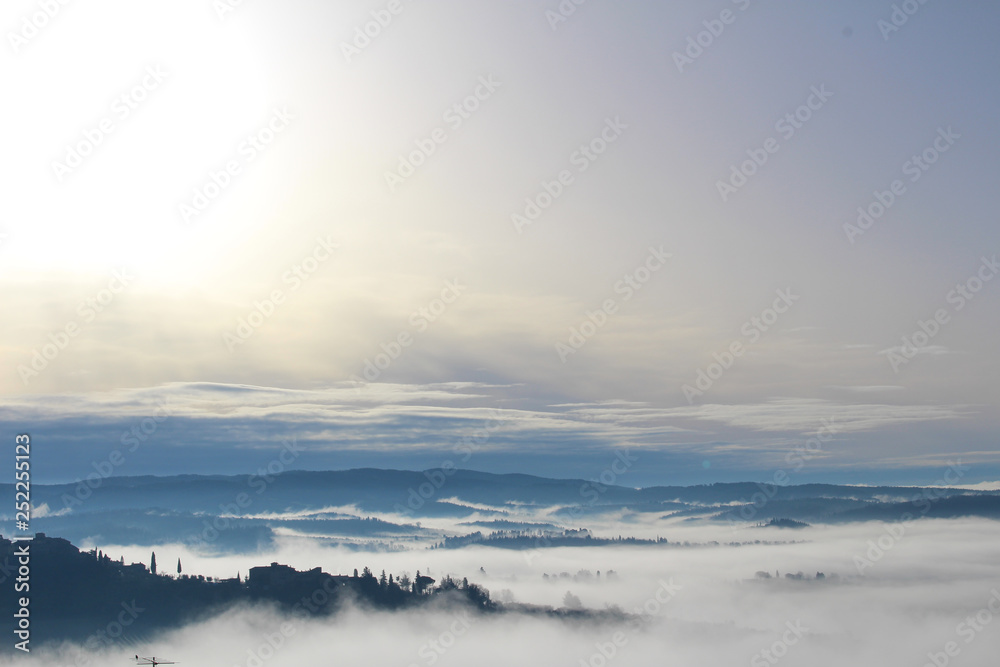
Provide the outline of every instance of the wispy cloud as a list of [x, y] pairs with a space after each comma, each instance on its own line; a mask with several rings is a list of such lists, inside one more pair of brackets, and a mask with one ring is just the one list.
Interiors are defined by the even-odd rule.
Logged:
[[872, 430], [892, 425], [930, 421], [959, 419], [973, 413], [961, 406], [938, 406], [841, 403], [819, 399], [776, 398], [764, 403], [735, 405], [714, 404], [671, 409], [666, 412], [677, 417], [688, 417], [704, 421], [713, 421], [757, 431], [789, 431], [804, 432], [815, 429], [825, 419], [835, 419], [839, 430], [846, 431]]
[[[893, 427], [960, 420], [971, 414], [967, 407], [903, 404], [842, 402], [820, 399], [776, 398], [759, 403], [664, 407], [623, 399], [589, 402], [550, 402], [522, 395], [512, 399], [509, 385], [464, 382], [420, 385], [373, 384], [360, 391], [350, 383], [306, 390], [217, 383], [173, 383], [155, 387], [71, 395], [35, 396], [8, 399], [0, 409], [0, 423], [17, 430], [28, 424], [48, 442], [49, 470], [70, 465], [69, 478], [86, 475], [94, 467], [86, 462], [107, 459], [110, 446], [121, 449], [135, 429], [159, 414], [155, 429], [116, 474], [142, 474], [151, 469], [181, 472], [230, 470], [291, 440], [314, 458], [301, 460], [311, 466], [334, 467], [347, 455], [433, 456], [423, 466], [440, 464], [444, 456], [468, 467], [481, 465], [484, 460], [456, 455], [460, 443], [488, 427], [490, 435], [475, 447], [478, 456], [505, 456], [523, 471], [528, 456], [601, 456], [617, 447], [649, 452], [648, 466], [660, 456], [694, 457], [699, 467], [705, 456], [723, 456], [729, 466], [748, 468], [761, 465], [830, 421], [841, 438]], [[559, 464], [532, 472], [561, 476]], [[886, 449], [880, 457], [895, 455]]]

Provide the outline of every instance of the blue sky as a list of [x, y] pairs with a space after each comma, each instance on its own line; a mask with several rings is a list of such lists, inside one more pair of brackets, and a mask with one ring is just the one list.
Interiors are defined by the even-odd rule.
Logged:
[[228, 12], [209, 0], [182, 0], [153, 8], [115, 0], [61, 6], [50, 18], [32, 1], [7, 3], [0, 81], [19, 103], [8, 106], [0, 274], [5, 302], [0, 417], [6, 431], [36, 435], [36, 481], [82, 479], [164, 403], [173, 410], [114, 473], [245, 472], [272, 459], [284, 439], [304, 443], [301, 467], [428, 467], [448, 459], [455, 444], [494, 410], [507, 419], [466, 467], [557, 476], [597, 476], [617, 449], [643, 452], [632, 474], [636, 484], [768, 478], [832, 419], [837, 429], [796, 475], [803, 481], [931, 483], [956, 458], [971, 466], [969, 483], [1000, 480], [997, 434], [998, 229], [992, 192], [997, 181], [996, 7], [985, 3], [805, 3], [789, 7], [760, 2], [585, 2], [563, 18], [557, 2], [245, 2]]

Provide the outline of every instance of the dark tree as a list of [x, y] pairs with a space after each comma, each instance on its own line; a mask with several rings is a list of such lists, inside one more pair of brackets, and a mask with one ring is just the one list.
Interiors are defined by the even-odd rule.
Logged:
[[413, 585], [413, 591], [418, 594], [422, 594], [427, 590], [429, 586], [435, 583], [435, 579], [427, 576], [420, 575], [418, 570]]
[[[220, 610], [232, 605], [257, 602], [274, 603], [303, 612], [301, 600], [321, 586], [357, 599], [379, 609], [401, 609], [427, 603], [438, 596], [465, 599], [482, 611], [496, 611], [502, 609], [490, 600], [489, 591], [463, 578], [443, 575], [440, 586], [430, 577], [420, 573], [415, 583], [405, 572], [397, 577], [375, 577], [367, 567], [364, 577], [351, 578], [328, 574], [315, 569], [301, 572], [276, 564], [253, 569], [253, 574], [244, 581], [239, 571], [235, 580], [214, 578], [190, 573], [176, 579], [164, 573], [153, 574], [156, 558], [152, 552], [149, 564], [136, 563], [127, 566], [103, 553], [103, 561], [94, 561], [98, 551], [81, 552], [65, 539], [37, 537], [31, 543], [32, 564], [48, 575], [32, 582], [32, 619], [39, 619], [38, 634], [32, 633], [32, 638], [43, 642], [67, 640], [82, 641], [89, 635], [94, 637], [107, 618], [121, 618], [123, 600], [131, 600], [127, 608], [148, 609], [146, 613], [133, 617], [135, 629], [144, 634], [185, 624], [208, 609]], [[0, 538], [0, 563], [16, 560], [14, 542]], [[12, 596], [0, 596], [0, 613], [13, 614]], [[315, 616], [334, 612], [335, 604], [319, 608], [307, 607]], [[86, 610], [66, 601], [87, 599]], [[184, 572], [178, 558], [178, 573]]]
[[177, 572], [178, 576], [180, 576], [182, 572], [182, 567], [180, 558], [178, 558], [177, 567]]
[[155, 575], [157, 572], [156, 560], [155, 556], [155, 552], [152, 552], [150, 567], [150, 572]]

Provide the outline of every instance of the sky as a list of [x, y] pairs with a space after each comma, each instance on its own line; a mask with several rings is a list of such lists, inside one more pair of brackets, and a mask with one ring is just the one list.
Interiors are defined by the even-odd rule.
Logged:
[[[804, 447], [813, 455], [791, 481], [932, 484], [956, 461], [968, 467], [967, 484], [1000, 480], [996, 333], [1000, 239], [992, 194], [998, 174], [996, 7], [988, 3], [807, 2], [791, 7], [753, 0], [657, 3], [640, 1], [364, 2], [181, 0], [154, 6], [120, 0], [66, 3], [15, 0], [1, 11], [0, 84], [7, 93], [0, 174], [0, 286], [6, 314], [1, 323], [0, 422], [7, 437], [29, 432], [36, 483], [81, 480], [115, 455], [114, 474], [249, 473], [294, 441], [300, 468], [433, 467], [448, 461], [473, 469], [564, 477], [596, 476], [623, 450], [638, 461], [620, 483], [639, 486], [770, 478]], [[472, 437], [477, 447], [467, 459], [458, 448]]]

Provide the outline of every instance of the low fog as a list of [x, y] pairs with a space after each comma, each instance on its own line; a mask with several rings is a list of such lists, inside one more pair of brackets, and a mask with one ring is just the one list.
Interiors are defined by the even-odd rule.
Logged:
[[[1000, 614], [1000, 541], [996, 537], [997, 523], [985, 520], [924, 520], [906, 524], [869, 523], [789, 529], [683, 524], [649, 526], [678, 546], [538, 548], [529, 552], [476, 546], [452, 550], [419, 548], [395, 552], [368, 552], [323, 546], [319, 540], [297, 536], [282, 537], [273, 551], [220, 558], [194, 553], [178, 545], [164, 545], [156, 549], [161, 564], [182, 559], [185, 573], [220, 577], [245, 576], [249, 567], [277, 561], [302, 569], [320, 566], [327, 572], [349, 574], [368, 565], [374, 573], [452, 575], [486, 586], [495, 600], [562, 607], [568, 605], [600, 610], [612, 607], [637, 616], [627, 620], [569, 620], [522, 612], [482, 615], [446, 604], [395, 613], [373, 612], [349, 606], [334, 617], [318, 619], [284, 615], [268, 607], [242, 608], [161, 636], [122, 639], [115, 648], [94, 654], [72, 645], [32, 652], [29, 663], [84, 667], [127, 664], [135, 653], [179, 661], [186, 666], [278, 667], [308, 664], [386, 665], [673, 665], [708, 664], [793, 665], [994, 665], [1000, 642], [994, 617]], [[148, 563], [148, 548], [102, 546], [106, 553]]]

